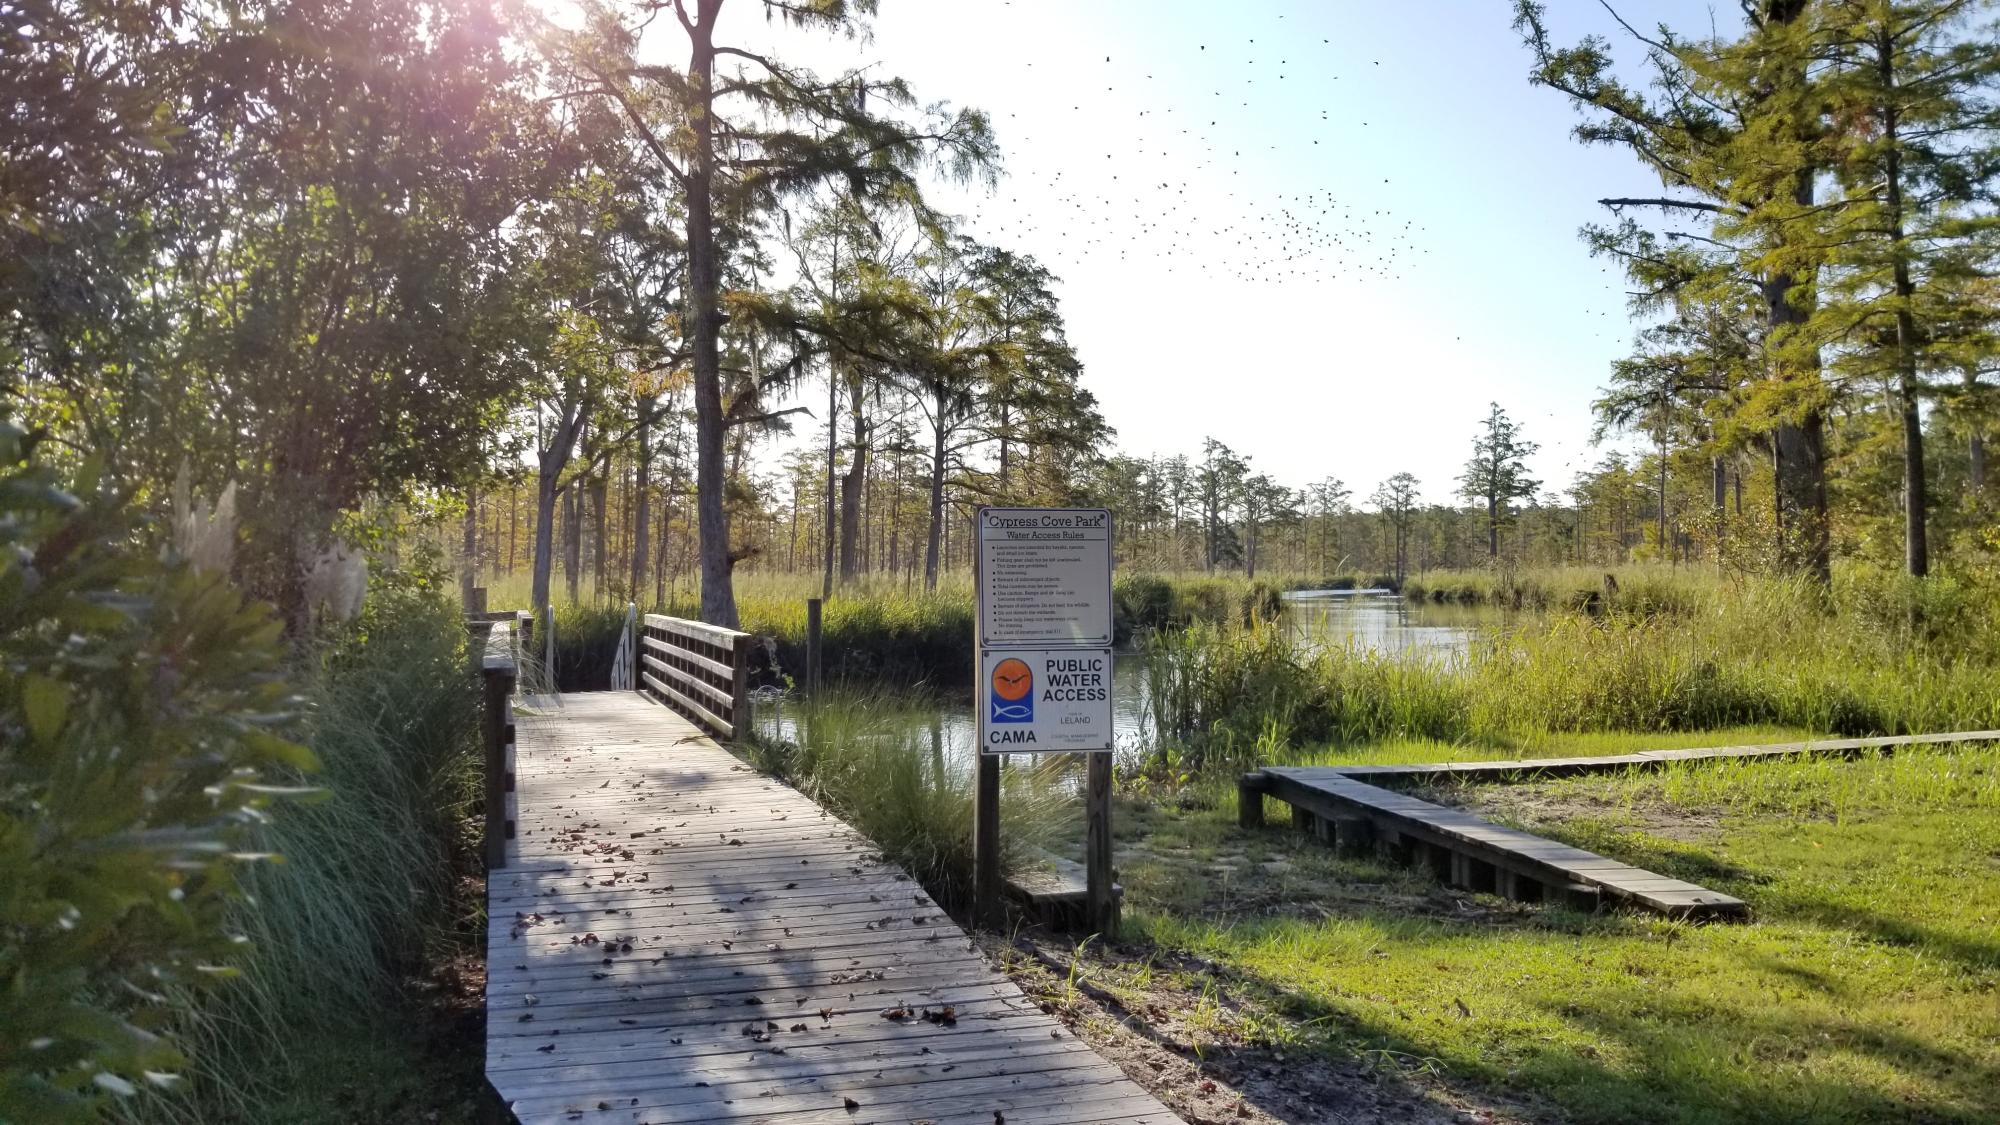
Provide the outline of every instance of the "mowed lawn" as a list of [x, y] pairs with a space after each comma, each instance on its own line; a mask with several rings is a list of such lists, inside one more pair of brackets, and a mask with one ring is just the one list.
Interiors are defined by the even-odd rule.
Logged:
[[[1232, 1034], [1286, 1050], [1310, 1049], [1360, 1059], [1426, 1083], [1518, 1101], [1525, 1116], [1584, 1122], [2000, 1122], [2000, 750], [1987, 746], [1858, 760], [1692, 766], [1661, 772], [1427, 793], [1568, 842], [1745, 898], [1756, 912], [1752, 923], [1690, 925], [1629, 913], [1583, 915], [1446, 890], [1421, 874], [1373, 860], [1342, 860], [1282, 827], [1239, 831], [1227, 793], [1208, 808], [1122, 808], [1129, 939], [1213, 961], [1217, 985], [1246, 1003]], [[1605, 752], [1667, 743], [1599, 738], [1538, 752]], [[1368, 758], [1493, 757], [1457, 748], [1400, 747]], [[1713, 734], [1709, 745], [1773, 740], [1766, 731]]]

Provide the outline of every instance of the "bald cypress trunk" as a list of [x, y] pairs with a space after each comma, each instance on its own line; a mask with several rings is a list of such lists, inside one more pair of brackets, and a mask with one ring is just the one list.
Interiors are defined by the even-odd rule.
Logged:
[[733, 630], [739, 623], [733, 591], [733, 564], [725, 499], [726, 422], [721, 395], [720, 336], [722, 317], [720, 308], [721, 262], [715, 236], [713, 193], [715, 171], [713, 83], [714, 59], [713, 32], [722, 0], [698, 0], [688, 30], [692, 48], [686, 78], [696, 104], [689, 116], [690, 155], [685, 194], [692, 382], [696, 421], [696, 495], [702, 620]]

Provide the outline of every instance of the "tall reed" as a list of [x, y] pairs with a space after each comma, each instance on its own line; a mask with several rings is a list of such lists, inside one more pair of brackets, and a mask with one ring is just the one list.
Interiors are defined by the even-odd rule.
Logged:
[[422, 589], [387, 587], [372, 592], [362, 618], [314, 655], [302, 677], [311, 708], [303, 738], [320, 760], [318, 772], [291, 780], [317, 788], [318, 798], [287, 802], [260, 831], [258, 846], [281, 857], [281, 862], [251, 866], [247, 875], [249, 898], [234, 920], [247, 948], [238, 981], [203, 994], [203, 1005], [180, 1033], [198, 1040], [202, 1070], [177, 1100], [148, 1106], [147, 1119], [214, 1120], [225, 1112], [257, 1120], [259, 1103], [282, 1083], [293, 1046], [369, 1020], [394, 1001], [397, 982], [465, 920], [453, 917], [454, 881], [471, 866], [467, 825], [477, 787], [477, 696], [466, 663], [457, 607]]
[[[946, 750], [941, 730], [924, 728], [936, 720], [937, 708], [909, 698], [868, 692], [824, 698], [817, 705], [801, 703], [791, 738], [760, 738], [752, 742], [752, 760], [837, 814], [882, 848], [884, 855], [909, 871], [941, 902], [953, 907], [969, 901], [971, 884], [972, 762]], [[1021, 863], [1028, 848], [1053, 840], [1065, 811], [1074, 803], [1055, 771], [1039, 768], [1003, 769], [1003, 865]]]
[[[2000, 725], [2000, 660], [1994, 652], [1993, 600], [1975, 592], [1926, 590], [1916, 594], [1866, 583], [1828, 593], [1802, 582], [1765, 580], [1711, 587], [1706, 599], [1669, 610], [1559, 610], [1486, 630], [1463, 655], [1385, 654], [1323, 644], [1274, 624], [1197, 628], [1153, 639], [1148, 670], [1159, 765], [1187, 768], [1248, 765], [1247, 752], [1274, 745], [1293, 748], [1405, 738], [1501, 744], [1558, 733], [1677, 731], [1764, 724], [1848, 736]], [[1947, 623], [1912, 615], [1910, 606], [1927, 603]]]

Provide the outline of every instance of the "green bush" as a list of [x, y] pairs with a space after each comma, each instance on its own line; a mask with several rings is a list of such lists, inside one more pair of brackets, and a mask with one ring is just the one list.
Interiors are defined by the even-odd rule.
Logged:
[[201, 994], [243, 959], [230, 920], [242, 918], [239, 876], [254, 857], [250, 830], [276, 789], [262, 781], [267, 769], [310, 769], [312, 755], [280, 735], [295, 716], [296, 699], [282, 676], [281, 624], [265, 607], [247, 603], [220, 577], [202, 575], [139, 547], [134, 523], [116, 503], [95, 497], [87, 480], [76, 500], [32, 462], [34, 440], [0, 422], [0, 810], [0, 1119], [15, 1121], [89, 1120], [117, 1096], [172, 1083], [186, 1061], [164, 1032], [180, 1015], [174, 999]]

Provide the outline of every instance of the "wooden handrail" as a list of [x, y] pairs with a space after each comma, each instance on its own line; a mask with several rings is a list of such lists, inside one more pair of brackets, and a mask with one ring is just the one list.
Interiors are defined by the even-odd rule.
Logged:
[[506, 844], [513, 834], [513, 824], [507, 814], [507, 794], [514, 790], [511, 754], [515, 731], [512, 715], [512, 700], [518, 681], [517, 620], [508, 618], [490, 622], [479, 664], [482, 693], [483, 813], [482, 854], [487, 870], [496, 870], [506, 866]]
[[749, 654], [757, 639], [753, 635], [700, 622], [657, 614], [646, 614], [641, 624], [638, 671], [639, 688], [681, 713], [709, 727], [719, 737], [733, 741], [748, 734], [752, 725], [749, 697]]

